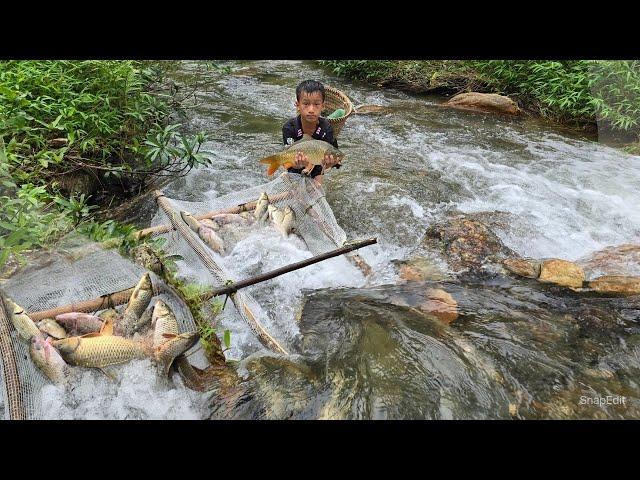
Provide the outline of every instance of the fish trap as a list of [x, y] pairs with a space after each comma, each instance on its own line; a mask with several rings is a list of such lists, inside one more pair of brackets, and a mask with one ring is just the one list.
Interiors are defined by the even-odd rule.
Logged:
[[[0, 291], [2, 295], [10, 298], [29, 314], [51, 310], [64, 305], [78, 304], [78, 311], [92, 311], [112, 307], [116, 303], [127, 303], [123, 295], [119, 302], [115, 293], [129, 289], [137, 283], [146, 270], [123, 257], [116, 250], [104, 250], [100, 244], [90, 243], [82, 246], [51, 254], [44, 265], [31, 267], [27, 270], [14, 276], [5, 283]], [[10, 312], [0, 299], [0, 419], [42, 419], [41, 390], [49, 381], [34, 364], [29, 355], [29, 344], [20, 338], [10, 319]], [[196, 330], [196, 324], [187, 305], [156, 275], [150, 272], [155, 294], [154, 299], [162, 299], [174, 311], [181, 332]], [[89, 310], [82, 308], [79, 303], [91, 299], [100, 299], [100, 307], [94, 306]], [[42, 319], [42, 315], [35, 315], [31, 318], [35, 321]]]
[[[215, 288], [236, 280], [233, 272], [227, 271], [221, 266], [219, 254], [211, 250], [175, 213], [183, 210], [201, 218], [212, 212], [234, 212], [252, 211], [250, 205], [266, 191], [272, 205], [281, 208], [288, 206], [295, 212], [296, 232], [315, 256], [344, 245], [348, 237], [338, 224], [325, 198], [324, 191], [306, 176], [286, 173], [267, 183], [204, 201], [183, 201], [158, 194], [159, 209], [152, 221], [151, 234], [165, 239], [163, 250], [170, 255], [180, 255], [176, 263], [178, 278], [193, 280], [193, 274], [197, 271], [198, 283]], [[79, 246], [47, 255], [47, 263], [39, 266], [33, 265], [6, 281], [0, 291], [26, 310], [27, 314], [55, 309], [62, 306], [79, 305], [86, 300], [102, 298], [100, 308], [109, 308], [114, 303], [126, 303], [128, 296], [114, 293], [133, 288], [146, 270], [122, 256], [116, 250], [106, 250], [96, 243], [84, 243]], [[42, 419], [41, 390], [49, 382], [30, 359], [28, 343], [20, 339], [2, 302], [0, 309], [0, 419]], [[286, 354], [286, 347], [268, 333], [275, 325], [268, 312], [246, 291], [238, 291], [229, 295], [239, 315], [251, 328], [263, 345], [276, 352]], [[196, 324], [187, 305], [155, 274], [150, 273], [156, 298], [164, 299], [178, 319], [180, 332], [196, 330]], [[95, 303], [89, 311], [96, 311]], [[33, 321], [42, 319], [40, 314]]]

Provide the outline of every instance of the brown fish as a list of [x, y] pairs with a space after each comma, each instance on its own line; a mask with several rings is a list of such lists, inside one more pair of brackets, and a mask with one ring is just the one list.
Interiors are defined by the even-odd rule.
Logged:
[[334, 155], [340, 161], [346, 156], [338, 149], [329, 143], [321, 140], [312, 139], [309, 137], [303, 137], [286, 149], [278, 153], [260, 160], [260, 162], [269, 165], [267, 175], [271, 176], [280, 167], [289, 168], [294, 165], [296, 155], [299, 151], [307, 155], [308, 162], [302, 173], [308, 174], [312, 170], [315, 165], [322, 165], [326, 153]]
[[22, 340], [29, 341], [33, 336], [40, 335], [40, 331], [33, 320], [28, 316], [23, 308], [7, 297], [4, 301], [7, 308], [11, 321], [19, 336]]
[[186, 332], [179, 335], [175, 335], [167, 333], [163, 335], [167, 340], [159, 346], [154, 348], [154, 356], [157, 362], [162, 368], [165, 375], [168, 375], [171, 366], [175, 358], [187, 351], [190, 348], [197, 343], [199, 336], [196, 332]]
[[119, 322], [119, 326], [126, 335], [131, 335], [142, 326], [141, 318], [148, 306], [153, 296], [153, 289], [151, 280], [149, 273], [145, 273], [134, 289], [123, 315], [123, 319]]
[[45, 340], [45, 335], [41, 334], [32, 337], [30, 341], [29, 353], [32, 360], [42, 373], [55, 384], [63, 384], [67, 383], [69, 375], [69, 367], [58, 352], [51, 343], [52, 339], [47, 337]]
[[128, 362], [134, 359], [142, 359], [152, 356], [153, 352], [150, 346], [144, 343], [117, 336], [93, 333], [78, 337], [71, 337], [51, 342], [60, 352], [65, 361], [72, 365], [76, 365], [86, 367], [103, 368], [110, 365]]

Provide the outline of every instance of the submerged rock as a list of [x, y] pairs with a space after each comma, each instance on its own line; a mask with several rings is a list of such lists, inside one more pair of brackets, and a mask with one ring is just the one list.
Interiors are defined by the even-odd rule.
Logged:
[[494, 94], [490, 94], [473, 92], [457, 94], [447, 101], [444, 105], [449, 107], [474, 110], [493, 113], [499, 113], [513, 115], [518, 115], [522, 113], [516, 102], [505, 96]]
[[380, 105], [370, 104], [361, 105], [356, 108], [356, 114], [381, 114], [388, 113], [391, 108]]
[[436, 289], [428, 288], [426, 292], [427, 300], [424, 301], [417, 306], [418, 309], [423, 312], [431, 315], [446, 323], [450, 323], [458, 318], [458, 304], [451, 294], [441, 289]]
[[622, 244], [622, 245], [607, 247], [599, 251], [593, 253], [576, 261], [585, 271], [587, 278], [593, 278], [603, 275], [618, 275], [623, 276], [636, 275], [640, 275], [640, 245], [636, 244]]
[[427, 230], [421, 242], [424, 247], [441, 251], [445, 256], [451, 268], [455, 271], [470, 271], [474, 273], [486, 272], [485, 267], [486, 263], [499, 263], [508, 258], [518, 258], [517, 254], [506, 246], [502, 242], [486, 225], [479, 221], [470, 219], [465, 216], [456, 216], [430, 226]]

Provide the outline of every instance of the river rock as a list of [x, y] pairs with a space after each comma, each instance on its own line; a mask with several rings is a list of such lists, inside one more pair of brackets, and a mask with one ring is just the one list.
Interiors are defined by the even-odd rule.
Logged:
[[608, 275], [606, 276], [601, 276], [588, 282], [589, 288], [597, 292], [601, 293], [625, 295], [636, 295], [640, 294], [640, 276], [626, 276]]
[[421, 256], [418, 256], [404, 261], [397, 262], [398, 274], [402, 279], [410, 281], [427, 281], [425, 280], [439, 281], [444, 279], [444, 274], [433, 262], [426, 258]]
[[478, 221], [469, 219], [464, 216], [456, 216], [428, 227], [422, 240], [422, 245], [427, 248], [439, 250], [444, 253], [451, 268], [456, 271], [473, 271], [477, 273], [482, 271], [486, 262], [490, 261], [501, 262], [507, 258], [519, 258], [516, 253], [504, 245], [498, 237], [485, 225]]
[[521, 110], [516, 103], [508, 97], [496, 94], [491, 94], [472, 92], [455, 95], [443, 105], [455, 108], [468, 109], [494, 113], [500, 113], [513, 115], [517, 115], [521, 114]]
[[538, 281], [545, 283], [552, 283], [571, 288], [581, 288], [585, 279], [585, 275], [583, 269], [578, 265], [570, 261], [559, 259], [547, 259], [542, 262], [540, 274]]
[[458, 305], [452, 295], [441, 289], [435, 289], [429, 288], [426, 292], [427, 300], [419, 304], [417, 307], [420, 311], [427, 313], [434, 316], [445, 323], [450, 323], [458, 318]]
[[520, 276], [537, 279], [540, 275], [541, 271], [541, 262], [534, 259], [526, 259], [510, 258], [503, 261], [503, 266], [510, 272]]
[[374, 114], [382, 114], [387, 113], [391, 110], [387, 107], [380, 105], [370, 104], [361, 105], [356, 108], [356, 114], [363, 114], [367, 115]]
[[587, 278], [593, 278], [603, 275], [611, 275], [630, 276], [640, 275], [640, 245], [636, 244], [623, 244], [618, 246], [610, 246], [591, 254], [576, 261], [585, 271]]

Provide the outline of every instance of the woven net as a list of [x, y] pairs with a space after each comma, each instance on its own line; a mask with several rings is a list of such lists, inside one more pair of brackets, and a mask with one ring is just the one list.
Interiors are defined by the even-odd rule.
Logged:
[[[109, 307], [109, 294], [134, 287], [146, 270], [120, 255], [116, 250], [105, 250], [98, 244], [91, 243], [51, 255], [47, 264], [27, 270], [12, 277], [2, 286], [2, 293], [30, 313], [43, 311], [104, 296], [104, 308]], [[262, 192], [267, 192], [273, 205], [280, 208], [291, 207], [295, 213], [297, 234], [304, 240], [310, 252], [316, 255], [343, 245], [346, 240], [346, 234], [337, 223], [324, 196], [324, 191], [308, 178], [300, 175], [284, 173], [271, 182], [202, 202], [188, 202], [164, 197], [172, 212], [183, 210], [197, 215], [241, 205], [257, 200]], [[30, 358], [27, 343], [20, 339], [8, 316], [9, 312], [0, 304], [0, 417], [7, 419], [41, 419], [40, 391], [49, 381], [35, 366]], [[216, 288], [235, 278], [234, 272], [225, 270], [217, 261], [219, 254], [214, 252], [195, 234], [188, 240], [175, 226], [179, 218], [160, 208], [151, 225], [171, 225], [170, 231], [156, 235], [166, 239], [162, 249], [167, 253], [180, 255], [181, 259], [176, 262], [179, 278]], [[268, 312], [246, 291], [240, 291], [232, 296], [238, 314], [250, 325], [262, 325], [267, 333], [273, 322]], [[157, 292], [156, 298], [162, 298], [172, 308], [178, 319], [181, 332], [194, 330], [196, 325], [189, 309], [156, 275], [150, 273]], [[255, 334], [261, 333], [252, 328]]]

